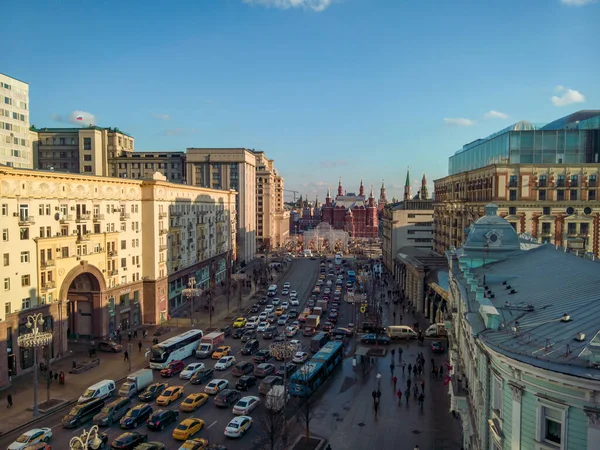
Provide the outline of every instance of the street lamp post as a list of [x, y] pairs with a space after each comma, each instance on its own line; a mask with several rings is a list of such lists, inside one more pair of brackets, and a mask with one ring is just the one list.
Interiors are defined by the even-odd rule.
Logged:
[[37, 352], [38, 348], [48, 345], [52, 342], [52, 333], [45, 332], [40, 330], [44, 323], [42, 312], [27, 317], [26, 327], [33, 331], [18, 337], [18, 343], [19, 347], [30, 348], [33, 352], [34, 379], [33, 386], [33, 416], [37, 417], [39, 414], [37, 397], [38, 379]]
[[99, 429], [97, 425], [94, 425], [90, 430], [86, 432], [84, 428], [80, 436], [74, 436], [69, 442], [70, 450], [86, 450], [89, 448], [95, 449], [99, 449], [102, 445], [103, 441], [99, 438], [98, 433]]
[[283, 435], [286, 436], [286, 419], [285, 412], [287, 405], [288, 396], [287, 375], [287, 366], [289, 359], [293, 357], [298, 351], [301, 351], [301, 344], [289, 341], [288, 342], [287, 337], [284, 341], [271, 343], [269, 347], [269, 352], [276, 360], [283, 359], [284, 367], [284, 403], [282, 411], [283, 417]]
[[190, 311], [190, 319], [192, 327], [194, 326], [194, 303], [195, 297], [199, 296], [202, 292], [202, 289], [197, 288], [196, 281], [195, 277], [191, 276], [188, 281], [188, 288], [184, 289], [182, 292], [186, 297], [190, 303], [191, 310]]

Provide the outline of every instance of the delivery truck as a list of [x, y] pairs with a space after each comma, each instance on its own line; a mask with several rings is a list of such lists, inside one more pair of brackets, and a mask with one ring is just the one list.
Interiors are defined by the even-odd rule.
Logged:
[[448, 333], [446, 327], [444, 323], [437, 323], [435, 324], [431, 324], [427, 329], [425, 332], [425, 336], [430, 337], [444, 337], [448, 335]]
[[311, 315], [306, 318], [305, 326], [307, 327], [311, 327], [315, 329], [319, 328], [320, 320], [320, 315]]
[[317, 309], [318, 308], [321, 308], [322, 312], [327, 312], [328, 305], [328, 301], [326, 300], [318, 300], [316, 304]]
[[315, 307], [314, 309], [313, 307], [312, 315], [319, 316], [321, 316], [323, 313], [323, 311], [321, 307]]
[[224, 341], [225, 337], [224, 333], [219, 331], [210, 333], [202, 337], [195, 354], [196, 358], [202, 359], [210, 357], [215, 349]]
[[153, 371], [150, 369], [141, 369], [137, 371], [132, 373], [131, 373], [121, 387], [118, 392], [119, 396], [127, 397], [131, 397], [136, 395], [142, 391], [148, 386], [153, 383]]

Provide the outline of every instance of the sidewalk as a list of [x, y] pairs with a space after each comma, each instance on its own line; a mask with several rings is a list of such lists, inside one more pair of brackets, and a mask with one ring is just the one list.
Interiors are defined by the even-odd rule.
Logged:
[[[138, 328], [138, 338], [132, 338], [131, 342], [133, 349], [129, 354], [131, 361], [131, 371], [121, 352], [117, 354], [98, 352], [96, 357], [100, 359], [100, 365], [80, 374], [68, 374], [74, 360], [78, 363], [89, 361], [89, 342], [70, 340], [68, 345], [69, 355], [51, 364], [49, 369], [53, 372], [63, 371], [65, 375], [65, 385], [60, 385], [56, 380], [50, 383], [49, 398], [70, 401], [74, 401], [91, 385], [103, 379], [121, 380], [134, 371], [147, 366], [145, 355], [146, 348], [152, 346], [153, 334], [159, 325], [142, 326]], [[26, 424], [34, 419], [31, 409], [33, 402], [33, 373], [28, 373], [14, 379], [11, 386], [0, 393], [0, 437]], [[220, 328], [230, 324], [226, 296], [223, 292], [214, 299], [213, 328]], [[172, 328], [158, 338], [162, 340], [182, 332], [181, 328], [190, 328], [190, 319], [171, 319], [173, 323], [160, 325]], [[208, 330], [210, 318], [207, 311], [198, 307], [195, 317], [195, 328]], [[45, 377], [38, 371], [38, 405], [47, 400], [47, 383]], [[251, 304], [256, 291], [254, 287], [242, 298], [242, 314]], [[237, 314], [238, 299], [232, 296], [230, 314]], [[288, 263], [287, 268], [273, 277], [280, 280], [293, 265]], [[126, 332], [121, 340], [125, 351], [129, 343]], [[10, 409], [6, 407], [8, 394], [12, 395], [13, 405]], [[148, 339], [142, 339], [140, 332], [144, 329], [148, 331]], [[142, 342], [142, 351], [138, 352], [138, 342]], [[37, 420], [43, 420], [44, 415], [40, 413]], [[179, 320], [179, 327], [175, 324]]]

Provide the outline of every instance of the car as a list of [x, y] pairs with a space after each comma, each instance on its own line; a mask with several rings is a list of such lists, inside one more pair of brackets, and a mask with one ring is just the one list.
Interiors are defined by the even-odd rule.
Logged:
[[142, 443], [147, 442], [148, 436], [146, 434], [133, 431], [131, 432], [123, 433], [111, 442], [111, 449], [118, 450], [132, 450]]
[[233, 414], [238, 415], [247, 415], [260, 404], [260, 400], [257, 396], [248, 396], [240, 398], [234, 406], [232, 410]]
[[250, 355], [259, 350], [260, 346], [260, 344], [258, 340], [257, 339], [253, 339], [248, 341], [241, 350], [242, 355]]
[[389, 337], [384, 335], [368, 334], [364, 334], [366, 335], [361, 336], [361, 342], [367, 344], [374, 344], [376, 343], [385, 345], [389, 345], [391, 341]]
[[239, 339], [242, 337], [246, 330], [243, 328], [237, 328], [234, 332], [232, 336], [235, 339]]
[[260, 312], [260, 305], [256, 304], [252, 306], [250, 312], [252, 313], [256, 313]]
[[231, 336], [232, 332], [232, 330], [231, 326], [227, 326], [220, 329], [221, 332], [223, 332], [225, 338]]
[[251, 316], [247, 321], [245, 325], [245, 328], [248, 330], [255, 329], [259, 322], [259, 318], [256, 316]]
[[275, 315], [277, 316], [281, 316], [284, 312], [284, 311], [283, 307], [279, 306], [275, 311]]
[[231, 348], [230, 346], [219, 346], [213, 353], [212, 355], [212, 359], [220, 359], [224, 357], [229, 355]]
[[285, 326], [289, 318], [289, 316], [285, 314], [283, 314], [279, 317], [278, 324], [280, 326]]
[[290, 304], [293, 306], [299, 306], [299, 299], [298, 301], [297, 297], [294, 297], [290, 298]]
[[298, 313], [297, 309], [292, 309], [287, 312], [287, 313], [291, 320], [292, 319], [297, 318], [299, 313]]
[[288, 291], [291, 287], [291, 286], [290, 282], [285, 282], [283, 285], [283, 289], [288, 289]]
[[264, 311], [260, 313], [258, 317], [260, 322], [262, 322], [266, 321], [266, 318], [268, 314], [266, 311]]
[[190, 380], [190, 383], [194, 385], [201, 384], [206, 381], [212, 379], [213, 375], [213, 369], [211, 368], [204, 368], [196, 373]]
[[205, 367], [204, 363], [200, 363], [196, 362], [197, 363], [190, 363], [185, 369], [180, 372], [179, 378], [183, 380], [187, 380], [191, 379], [192, 376], [199, 371], [205, 368]]
[[41, 428], [35, 428], [28, 431], [20, 435], [14, 442], [9, 445], [8, 450], [19, 450], [24, 449], [27, 445], [43, 442], [48, 443], [52, 437], [52, 429], [48, 427], [43, 427]]
[[347, 337], [349, 337], [353, 335], [354, 334], [353, 330], [352, 330], [348, 328], [337, 328], [331, 333], [334, 335], [341, 335]]
[[181, 402], [180, 406], [180, 410], [186, 412], [192, 412], [199, 407], [206, 403], [209, 397], [206, 393], [197, 392], [189, 395]]
[[253, 364], [249, 361], [241, 361], [235, 365], [231, 371], [232, 376], [240, 377], [243, 375], [247, 375], [254, 372], [254, 364]]
[[186, 418], [173, 430], [172, 437], [177, 440], [184, 441], [190, 438], [195, 434], [199, 432], [204, 426], [204, 421], [200, 419], [196, 418]]
[[251, 375], [242, 375], [238, 380], [236, 384], [236, 389], [242, 391], [246, 391], [257, 383], [257, 379], [255, 376]]
[[174, 401], [178, 399], [183, 395], [184, 391], [183, 386], [171, 386], [163, 391], [161, 395], [156, 399], [156, 404], [160, 406], [167, 406]]
[[300, 340], [296, 339], [293, 339], [289, 341], [290, 344], [296, 346], [300, 348], [302, 348], [302, 342]]
[[298, 351], [300, 352], [296, 352], [292, 360], [294, 363], [298, 364], [302, 364], [306, 362], [309, 358], [309, 354], [306, 352]]
[[285, 332], [286, 337], [293, 337], [297, 334], [298, 330], [298, 327], [293, 325], [286, 327]]
[[289, 309], [289, 302], [285, 301], [283, 303], [282, 301], [281, 307], [285, 310]]
[[166, 377], [171, 377], [180, 372], [184, 369], [185, 365], [184, 361], [179, 360], [175, 360], [167, 364], [167, 366], [160, 371], [161, 376]]
[[267, 322], [270, 324], [272, 324], [277, 321], [277, 315], [274, 313], [270, 313], [267, 317]]
[[149, 417], [146, 422], [147, 427], [152, 430], [158, 430], [162, 431], [165, 427], [171, 423], [178, 421], [179, 417], [179, 413], [176, 411], [168, 409], [160, 409], [153, 412]]
[[273, 364], [267, 363], [261, 363], [254, 368], [254, 375], [258, 378], [263, 378], [275, 372], [275, 367]]
[[282, 342], [286, 340], [286, 338], [285, 334], [281, 334], [277, 336], [276, 336], [274, 340], [274, 342]]
[[263, 339], [272, 339], [279, 334], [276, 326], [269, 326], [263, 333]]
[[313, 327], [305, 327], [303, 330], [303, 336], [307, 337], [311, 337], [312, 336], [316, 333], [316, 329]]
[[195, 438], [193, 439], [189, 439], [184, 442], [179, 448], [179, 450], [206, 450], [210, 448], [210, 450], [216, 450], [215, 446], [209, 446], [208, 440], [200, 438]]
[[271, 355], [268, 349], [261, 349], [252, 358], [254, 362], [259, 363], [263, 363], [267, 361], [271, 358]]
[[247, 331], [246, 331], [242, 337], [241, 340], [242, 343], [247, 343], [248, 341], [256, 339], [258, 336], [258, 334], [256, 330], [252, 329]]
[[259, 301], [258, 303], [261, 305], [266, 305], [268, 302], [268, 298], [267, 296], [263, 296]]
[[330, 332], [334, 327], [334, 325], [332, 322], [326, 321], [321, 327], [322, 331], [326, 332]]
[[245, 327], [246, 323], [247, 323], [247, 319], [243, 317], [238, 317], [233, 323], [233, 328], [240, 328]]
[[231, 420], [225, 428], [224, 435], [231, 438], [238, 438], [244, 435], [245, 432], [251, 427], [252, 423], [252, 417], [248, 416], [237, 416]]
[[431, 344], [431, 351], [434, 353], [444, 353], [445, 350], [443, 345], [442, 342], [438, 341], [433, 341]]
[[231, 366], [236, 362], [236, 360], [234, 356], [226, 356], [222, 358], [214, 365], [215, 370], [223, 371], [230, 367]]
[[214, 400], [214, 404], [218, 407], [225, 407], [230, 406], [235, 403], [241, 398], [241, 394], [239, 391], [232, 389], [226, 389], [221, 392], [215, 396]]
[[124, 429], [128, 429], [137, 428], [138, 425], [143, 423], [152, 413], [153, 409], [150, 405], [146, 404], [139, 404], [133, 408], [128, 411], [127, 414], [120, 419], [120, 427]]
[[267, 305], [264, 310], [264, 311], [268, 316], [268, 314], [273, 312], [274, 310], [274, 306], [272, 305]]
[[299, 329], [301, 328], [301, 324], [299, 320], [294, 320], [291, 325], [297, 327]]
[[157, 398], [168, 386], [168, 383], [155, 383], [148, 386], [140, 395], [139, 393], [138, 399], [142, 402], [150, 402]]
[[284, 376], [288, 378], [297, 370], [297, 366], [293, 363], [289, 363], [286, 365], [280, 365], [280, 366], [274, 374], [281, 377], [285, 377]]
[[[268, 322], [264, 321], [265, 322], [260, 322], [257, 328], [258, 333], [259, 332], [263, 332], [268, 328], [269, 324]], [[265, 318], [266, 320], [266, 315]]]
[[226, 380], [222, 379], [213, 379], [206, 386], [205, 385], [204, 392], [210, 395], [214, 395], [227, 388], [229, 384], [230, 383]]
[[273, 298], [272, 303], [272, 305], [276, 306], [280, 305], [281, 300], [278, 298]]
[[281, 293], [284, 296], [288, 296], [289, 294], [289, 290], [286, 288], [284, 288]]
[[307, 304], [307, 307], [312, 308], [315, 306], [316, 302], [315, 300], [309, 300]]
[[105, 340], [107, 341], [99, 341], [97, 344], [97, 348], [99, 351], [106, 352], [117, 353], [122, 351], [123, 347], [122, 345], [110, 340]]
[[293, 290], [289, 292], [290, 299], [297, 297], [298, 295], [297, 291]]

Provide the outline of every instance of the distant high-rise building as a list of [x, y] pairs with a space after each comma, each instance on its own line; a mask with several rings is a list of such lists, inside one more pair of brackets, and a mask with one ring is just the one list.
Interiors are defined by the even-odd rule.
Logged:
[[18, 168], [33, 168], [33, 158], [31, 145], [29, 107], [29, 84], [0, 73], [0, 164]]

